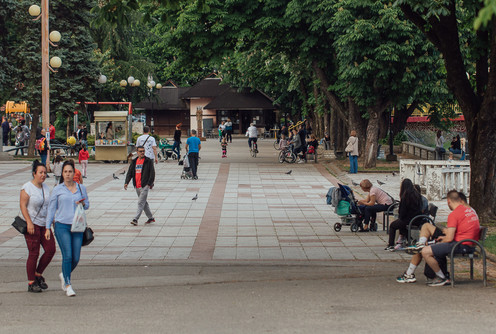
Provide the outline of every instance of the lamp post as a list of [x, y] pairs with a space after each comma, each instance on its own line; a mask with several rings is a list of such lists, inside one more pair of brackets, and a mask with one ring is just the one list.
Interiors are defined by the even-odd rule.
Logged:
[[[121, 80], [119, 84], [122, 87], [127, 89], [129, 102], [133, 103], [132, 102], [131, 95], [129, 89], [131, 88], [125, 88], [129, 85], [131, 87], [139, 87], [140, 85], [140, 81], [132, 76], [128, 76], [127, 80]], [[129, 136], [128, 141], [131, 142], [132, 136], [132, 117], [131, 110], [128, 116], [128, 130]]]
[[149, 89], [148, 95], [149, 101], [151, 98], [152, 108], [151, 119], [150, 123], [151, 129], [151, 133], [154, 134], [154, 109], [153, 92], [154, 88], [161, 90], [162, 86], [159, 82], [157, 85], [153, 79], [153, 76], [149, 75], [148, 76], [148, 81], [147, 86]]
[[62, 63], [61, 59], [58, 57], [54, 57], [49, 60], [49, 44], [56, 47], [55, 43], [59, 42], [61, 38], [61, 34], [57, 31], [52, 31], [49, 35], [49, 0], [41, 0], [41, 9], [39, 6], [35, 5], [30, 6], [29, 10], [29, 14], [37, 20], [41, 17], [41, 35], [42, 71], [42, 126], [46, 132], [47, 143], [50, 139], [49, 130], [49, 112], [50, 114], [49, 105], [49, 70], [56, 72], [54, 69], [59, 68]]

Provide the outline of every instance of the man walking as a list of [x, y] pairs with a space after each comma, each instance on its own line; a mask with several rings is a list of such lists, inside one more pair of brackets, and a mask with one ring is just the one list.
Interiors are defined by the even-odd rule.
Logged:
[[199, 156], [199, 152], [201, 149], [201, 143], [200, 139], [196, 136], [197, 133], [195, 129], [191, 129], [191, 137], [188, 138], [186, 144], [186, 150], [188, 153], [188, 158], [192, 172], [193, 176], [193, 179], [198, 179], [197, 174], [197, 168]]
[[10, 145], [8, 136], [9, 138], [10, 125], [6, 117], [4, 117], [3, 120], [2, 124], [1, 124], [3, 132], [3, 138], [2, 138], [4, 147], [5, 146], [9, 146]]
[[158, 156], [157, 145], [155, 139], [149, 134], [150, 130], [151, 129], [147, 126], [146, 125], [143, 129], [144, 134], [139, 137], [138, 138], [136, 142], [137, 147], [141, 146], [145, 148], [145, 156], [152, 160], [152, 162], [158, 163]]
[[138, 158], [133, 159], [129, 167], [124, 186], [125, 191], [131, 179], [133, 179], [133, 184], [136, 190], [138, 197], [138, 206], [136, 216], [131, 222], [132, 225], [137, 226], [139, 218], [144, 210], [148, 220], [144, 223], [147, 224], [155, 222], [147, 200], [149, 190], [153, 188], [155, 176], [155, 172], [153, 162], [154, 161], [145, 156], [145, 148], [142, 146], [137, 147]]

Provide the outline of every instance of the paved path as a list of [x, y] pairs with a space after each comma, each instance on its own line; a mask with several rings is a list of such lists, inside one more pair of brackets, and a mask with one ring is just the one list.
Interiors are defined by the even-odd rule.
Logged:
[[[346, 227], [337, 234], [332, 227], [339, 219], [325, 202], [325, 196], [329, 187], [338, 181], [321, 165], [312, 163], [302, 164], [281, 164], [277, 162], [277, 153], [271, 146], [272, 140], [259, 140], [260, 153], [257, 158], [250, 157], [245, 140], [237, 139], [229, 147], [227, 160], [220, 158], [220, 148], [217, 141], [210, 140], [203, 144], [202, 158], [199, 167], [199, 180], [180, 180], [182, 168], [172, 161], [161, 163], [156, 168], [156, 186], [150, 193], [149, 202], [157, 223], [147, 226], [142, 225], [146, 217], [142, 216], [139, 226], [135, 227], [129, 224], [136, 209], [136, 196], [134, 190], [123, 191], [124, 175], [119, 174], [127, 166], [123, 164], [90, 164], [88, 179], [84, 180], [88, 188], [91, 207], [88, 213], [88, 220], [96, 235], [96, 241], [82, 251], [82, 262], [184, 261], [281, 260], [287, 261], [338, 260], [398, 260], [404, 258], [404, 254], [384, 252], [385, 233], [354, 234]], [[0, 164], [0, 218], [0, 259], [4, 262], [20, 262], [28, 255], [23, 238], [10, 227], [11, 220], [18, 210], [18, 190], [30, 177], [29, 169], [24, 164]], [[391, 177], [390, 187], [398, 183], [399, 177]], [[116, 173], [121, 179], [114, 180], [111, 173]], [[49, 185], [54, 181], [53, 177], [46, 181]], [[191, 201], [197, 193], [199, 200]], [[54, 260], [61, 260], [59, 252]]]

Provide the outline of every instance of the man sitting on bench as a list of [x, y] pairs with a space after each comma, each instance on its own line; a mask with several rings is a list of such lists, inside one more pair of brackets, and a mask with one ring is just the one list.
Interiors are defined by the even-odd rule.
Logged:
[[[427, 284], [430, 286], [442, 286], [450, 283], [449, 277], [447, 277], [447, 263], [446, 256], [450, 254], [452, 249], [456, 242], [465, 239], [472, 239], [478, 241], [480, 228], [479, 220], [475, 210], [468, 205], [464, 194], [455, 190], [451, 190], [447, 195], [448, 206], [452, 211], [448, 217], [447, 228], [441, 229], [431, 224], [424, 224], [421, 229], [419, 241], [413, 246], [407, 247], [407, 251], [421, 251], [421, 254], [417, 254], [413, 256], [408, 269], [403, 275], [397, 278], [397, 282], [404, 283], [410, 283], [417, 282], [414, 273], [416, 268], [420, 263], [422, 258], [424, 258], [428, 267], [435, 273], [434, 279]], [[458, 246], [454, 253], [461, 253], [473, 251], [471, 244], [467, 242]], [[429, 239], [433, 239], [437, 242], [429, 246], [426, 245]]]
[[372, 185], [372, 183], [367, 179], [361, 180], [360, 186], [363, 191], [369, 193], [365, 200], [359, 200], [358, 203], [363, 214], [364, 214], [364, 218], [363, 225], [359, 231], [360, 232], [369, 232], [369, 223], [371, 220], [371, 226], [370, 230], [376, 230], [376, 220], [377, 212], [381, 212], [386, 211], [393, 202], [392, 198], [384, 191], [381, 189]]

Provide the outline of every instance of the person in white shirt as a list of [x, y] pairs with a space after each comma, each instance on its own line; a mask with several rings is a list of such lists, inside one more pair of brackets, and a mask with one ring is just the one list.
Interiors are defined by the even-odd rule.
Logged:
[[254, 123], [251, 123], [249, 128], [248, 128], [245, 136], [247, 136], [249, 137], [248, 142], [248, 144], [251, 150], [252, 145], [252, 142], [257, 142], [258, 133], [257, 128], [256, 128]]
[[143, 129], [144, 134], [139, 137], [138, 138], [136, 142], [136, 147], [143, 146], [145, 149], [145, 156], [155, 161], [156, 165], [158, 162], [158, 156], [157, 145], [155, 140], [154, 137], [149, 134], [150, 130], [151, 129], [147, 126], [146, 125]]

